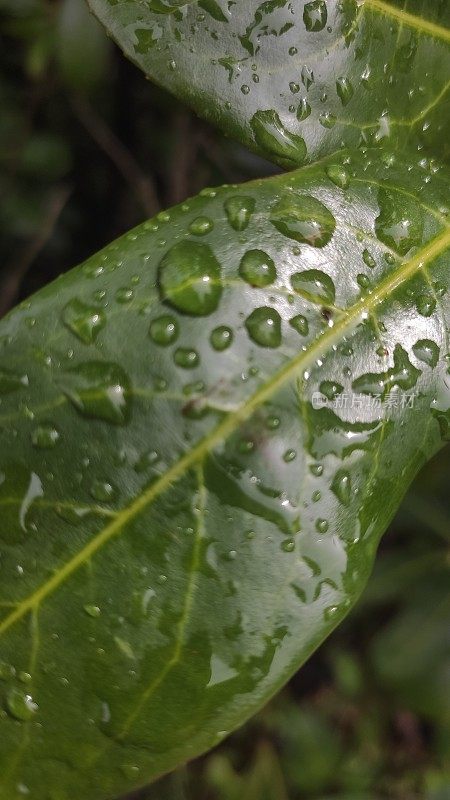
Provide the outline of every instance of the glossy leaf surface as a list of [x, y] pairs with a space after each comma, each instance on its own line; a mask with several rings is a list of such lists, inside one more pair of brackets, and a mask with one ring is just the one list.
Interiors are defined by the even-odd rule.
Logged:
[[27, 792], [32, 800], [105, 800], [136, 787], [214, 745], [265, 702], [343, 618], [363, 588], [379, 540], [414, 474], [448, 435], [450, 396], [448, 361], [450, 227], [447, 219], [448, 177], [444, 169], [405, 165], [369, 152], [364, 156], [345, 156], [268, 180], [209, 191], [137, 228], [12, 312], [0, 325], [0, 796], [15, 800]]
[[125, 52], [150, 77], [200, 114], [250, 147], [288, 168], [328, 154], [343, 146], [372, 145], [438, 147], [439, 157], [449, 153], [447, 132], [450, 118], [450, 6], [446, 0], [390, 0], [311, 0], [249, 0], [238, 2], [223, 0], [198, 0], [190, 3], [171, 0], [88, 0], [91, 8]]

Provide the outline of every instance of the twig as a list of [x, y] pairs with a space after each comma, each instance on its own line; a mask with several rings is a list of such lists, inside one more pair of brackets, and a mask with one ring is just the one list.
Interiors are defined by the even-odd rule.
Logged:
[[22, 282], [34, 261], [52, 236], [56, 224], [72, 192], [72, 187], [61, 186], [54, 194], [49, 203], [48, 212], [38, 233], [24, 248], [18, 259], [11, 262], [5, 269], [6, 277], [0, 288], [0, 319], [13, 306], [18, 296]]
[[75, 96], [72, 101], [75, 112], [79, 120], [99, 147], [103, 150], [115, 165], [117, 169], [133, 190], [138, 196], [145, 213], [149, 216], [155, 215], [160, 209], [160, 205], [156, 189], [150, 177], [143, 173], [138, 163], [127, 149], [88, 101], [80, 96]]

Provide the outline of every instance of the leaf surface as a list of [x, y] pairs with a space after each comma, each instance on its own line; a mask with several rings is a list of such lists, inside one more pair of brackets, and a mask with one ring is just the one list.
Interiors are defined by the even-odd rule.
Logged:
[[448, 136], [450, 116], [450, 7], [447, 0], [400, 0], [391, 3], [380, 0], [268, 0], [179, 2], [175, 0], [88, 0], [92, 9], [129, 58], [149, 76], [212, 123], [259, 152], [287, 168], [327, 155], [342, 146], [378, 145], [400, 148], [407, 146], [434, 147], [441, 158], [449, 154]]
[[448, 172], [390, 160], [370, 151], [358, 156], [345, 154], [270, 180], [211, 190], [137, 228], [15, 310], [0, 325], [0, 797], [15, 800], [27, 792], [32, 800], [105, 800], [131, 790], [219, 742], [268, 700], [348, 612], [364, 585], [380, 538], [416, 471], [448, 438], [450, 391], [448, 363], [450, 225], [447, 218]]

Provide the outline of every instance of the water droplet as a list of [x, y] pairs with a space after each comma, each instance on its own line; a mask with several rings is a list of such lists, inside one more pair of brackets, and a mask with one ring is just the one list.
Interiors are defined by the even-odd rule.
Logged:
[[150, 326], [150, 336], [156, 344], [163, 346], [167, 346], [176, 341], [179, 335], [179, 326], [177, 320], [172, 315], [163, 315], [153, 320]]
[[6, 705], [9, 713], [19, 721], [27, 721], [31, 719], [39, 708], [33, 700], [32, 696], [18, 689], [14, 688], [8, 692], [6, 699]]
[[32, 442], [34, 446], [42, 449], [55, 447], [60, 437], [59, 432], [52, 426], [41, 425], [32, 432]]
[[92, 484], [90, 492], [92, 497], [99, 502], [108, 502], [112, 500], [116, 494], [116, 490], [114, 486], [108, 482], [96, 479]]
[[312, 32], [317, 32], [323, 30], [327, 22], [327, 8], [325, 0], [313, 0], [305, 4], [303, 14], [303, 20], [307, 31]]
[[83, 606], [85, 613], [92, 618], [96, 618], [100, 617], [101, 613], [101, 611], [99, 607], [95, 605], [91, 604], [87, 604]]
[[221, 275], [221, 267], [210, 247], [204, 244], [191, 241], [185, 241], [174, 245], [163, 258], [159, 267], [159, 280], [162, 298], [179, 310], [185, 313], [200, 316], [205, 316], [215, 311], [218, 306], [222, 294]]
[[106, 362], [93, 361], [81, 363], [65, 373], [63, 390], [80, 414], [87, 417], [104, 421], [123, 426], [128, 419], [131, 408], [131, 386], [127, 375], [119, 365]]
[[283, 541], [281, 545], [281, 549], [285, 552], [293, 552], [295, 549], [295, 541], [292, 539], [288, 539]]
[[327, 520], [323, 519], [318, 519], [316, 522], [316, 530], [320, 533], [325, 533], [328, 531], [329, 527], [329, 523]]
[[308, 67], [305, 64], [302, 68], [301, 75], [302, 82], [306, 89], [308, 90], [311, 85], [314, 81], [314, 75], [312, 70]]
[[386, 245], [396, 251], [399, 255], [404, 256], [414, 247], [420, 246], [423, 235], [423, 218], [420, 208], [420, 204], [406, 196], [391, 192], [384, 187], [379, 190], [378, 199], [380, 210], [379, 216], [375, 219], [375, 228], [377, 237]]
[[337, 119], [333, 113], [326, 111], [319, 115], [319, 122], [324, 128], [330, 129], [334, 127], [336, 123]]
[[88, 305], [77, 299], [72, 299], [65, 307], [62, 314], [63, 321], [67, 328], [73, 333], [85, 344], [89, 344], [93, 343], [104, 326], [106, 322], [105, 314], [102, 310]]
[[376, 262], [374, 258], [371, 254], [367, 249], [364, 249], [362, 255], [363, 260], [366, 265], [367, 266], [372, 269], [376, 266]]
[[389, 392], [396, 386], [404, 390], [408, 390], [414, 387], [421, 373], [411, 363], [407, 353], [400, 345], [396, 345], [394, 351], [393, 357], [394, 363], [393, 367], [382, 373], [367, 373], [354, 380], [351, 387], [357, 392], [374, 396], [378, 396]]
[[200, 363], [200, 359], [199, 355], [195, 349], [189, 348], [178, 348], [175, 352], [174, 357], [174, 361], [176, 365], [182, 368], [187, 369], [192, 369], [197, 367]]
[[233, 339], [233, 333], [231, 329], [225, 326], [220, 326], [213, 330], [210, 337], [210, 341], [213, 348], [218, 351], [223, 351], [227, 349], [232, 343]]
[[283, 456], [283, 460], [287, 463], [291, 463], [295, 459], [297, 455], [296, 451], [292, 449], [288, 449], [284, 454]]
[[308, 195], [298, 195], [292, 194], [279, 202], [273, 209], [270, 216], [271, 223], [284, 235], [297, 241], [317, 247], [323, 247], [330, 242], [335, 230], [336, 222], [331, 212], [317, 199]]
[[344, 190], [348, 188], [350, 181], [349, 176], [347, 172], [344, 167], [336, 164], [330, 164], [326, 169], [326, 173], [328, 177], [335, 185]]
[[0, 395], [5, 395], [18, 390], [24, 387], [28, 386], [28, 377], [25, 375], [20, 375], [7, 369], [0, 368]]
[[291, 279], [292, 288], [298, 294], [315, 303], [325, 303], [333, 305], [335, 300], [335, 288], [333, 280], [325, 273], [316, 269], [312, 269], [294, 274]]
[[214, 228], [214, 224], [212, 220], [205, 216], [199, 216], [190, 223], [189, 228], [190, 233], [197, 236], [204, 236], [211, 232]]
[[297, 315], [289, 320], [290, 326], [294, 328], [300, 335], [304, 336], [308, 335], [309, 329], [309, 324], [307, 319], [302, 315]]
[[126, 304], [132, 301], [134, 297], [134, 292], [132, 288], [126, 287], [122, 287], [117, 290], [115, 296], [116, 301], [121, 304]]
[[320, 464], [312, 464], [310, 467], [310, 472], [316, 477], [321, 477], [323, 473], [323, 466]]
[[251, 127], [256, 141], [263, 151], [277, 159], [283, 166], [292, 167], [303, 162], [306, 155], [306, 146], [303, 138], [287, 130], [283, 124], [277, 112], [273, 110], [268, 110], [264, 111], [260, 110], [251, 119]]
[[418, 359], [433, 368], [437, 365], [439, 358], [439, 348], [436, 343], [428, 339], [424, 339], [417, 341], [413, 348], [413, 352]]
[[252, 340], [260, 346], [274, 348], [278, 347], [281, 343], [281, 318], [279, 314], [275, 309], [266, 307], [260, 307], [253, 311], [246, 320], [245, 325]]
[[255, 249], [247, 251], [244, 255], [240, 263], [239, 272], [242, 278], [251, 285], [260, 288], [270, 285], [275, 281], [277, 273], [275, 265], [273, 261], [264, 251]]
[[254, 198], [247, 196], [234, 196], [225, 201], [224, 206], [229, 224], [235, 231], [243, 231], [248, 227], [251, 217], [254, 212], [256, 203]]
[[351, 480], [350, 475], [346, 470], [341, 470], [336, 473], [331, 485], [331, 489], [341, 503], [345, 506], [349, 505], [351, 497]]
[[367, 290], [370, 286], [370, 281], [369, 277], [365, 274], [363, 273], [359, 273], [356, 279], [358, 284], [362, 290]]
[[346, 106], [350, 101], [353, 96], [354, 92], [353, 86], [348, 78], [344, 77], [339, 77], [336, 82], [336, 90], [339, 97], [343, 106]]
[[418, 296], [416, 304], [417, 310], [422, 316], [427, 317], [431, 316], [435, 310], [436, 306], [436, 301], [434, 297], [426, 294], [422, 294]]
[[302, 98], [298, 107], [297, 112], [297, 118], [299, 121], [303, 121], [309, 117], [311, 113], [311, 107], [306, 98]]
[[122, 765], [121, 770], [125, 777], [129, 780], [135, 779], [139, 776], [140, 770], [138, 766], [132, 765]]
[[15, 677], [16, 672], [15, 668], [11, 665], [5, 662], [0, 662], [0, 680], [6, 681], [10, 680]]
[[328, 380], [325, 380], [320, 383], [319, 390], [328, 400], [333, 401], [337, 396], [343, 392], [343, 386], [337, 382]]

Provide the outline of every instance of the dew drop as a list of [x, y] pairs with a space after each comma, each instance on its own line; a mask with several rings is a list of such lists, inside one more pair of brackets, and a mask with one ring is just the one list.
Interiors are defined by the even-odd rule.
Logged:
[[287, 449], [283, 455], [283, 459], [286, 463], [290, 463], [295, 460], [295, 459], [297, 455], [296, 451], [292, 449]]
[[8, 692], [6, 699], [6, 705], [9, 712], [14, 718], [20, 721], [27, 721], [31, 719], [38, 710], [38, 706], [33, 700], [32, 696], [18, 689], [14, 688]]
[[78, 299], [72, 299], [65, 307], [62, 313], [62, 318], [66, 327], [80, 339], [83, 343], [88, 345], [93, 343], [105, 325], [106, 321], [104, 312], [100, 309], [88, 305]]
[[339, 97], [343, 106], [347, 105], [353, 97], [354, 91], [353, 87], [349, 79], [345, 77], [339, 77], [336, 82], [336, 90]]
[[92, 618], [99, 618], [101, 614], [101, 611], [99, 607], [95, 605], [91, 604], [86, 604], [83, 608], [86, 614]]
[[334, 164], [330, 164], [326, 169], [326, 173], [328, 177], [335, 185], [344, 190], [348, 188], [350, 181], [349, 176], [347, 172], [344, 167]]
[[214, 224], [212, 220], [205, 216], [199, 216], [190, 223], [189, 228], [190, 233], [197, 236], [204, 236], [211, 232], [214, 228]]
[[107, 362], [92, 361], [79, 364], [65, 373], [63, 390], [65, 394], [80, 414], [86, 417], [101, 420], [119, 425], [125, 424], [128, 420], [131, 408], [131, 386], [127, 375], [119, 365]]
[[311, 113], [311, 107], [306, 98], [302, 98], [298, 107], [297, 112], [297, 118], [299, 121], [303, 121], [309, 117]]
[[228, 221], [231, 227], [235, 230], [240, 232], [244, 230], [248, 227], [251, 217], [254, 212], [256, 203], [254, 198], [247, 196], [234, 196], [225, 201], [224, 206]]
[[371, 268], [372, 269], [376, 266], [376, 262], [374, 258], [369, 251], [370, 250], [364, 249], [362, 255], [363, 260], [367, 267]]
[[246, 320], [245, 324], [250, 337], [255, 343], [263, 347], [276, 348], [281, 344], [281, 318], [279, 314], [275, 309], [266, 307], [260, 307], [253, 311]]
[[221, 267], [210, 247], [204, 244], [191, 241], [176, 243], [164, 256], [159, 266], [159, 281], [162, 299], [168, 302], [183, 313], [199, 316], [205, 316], [215, 311], [218, 306], [222, 294], [221, 273]]
[[308, 321], [305, 316], [301, 315], [297, 315], [290, 319], [289, 322], [290, 326], [296, 330], [300, 335], [304, 336], [308, 335], [309, 329], [309, 325]]
[[423, 234], [423, 220], [419, 204], [406, 196], [392, 193], [384, 187], [379, 190], [378, 197], [380, 212], [375, 221], [375, 229], [377, 237], [386, 245], [403, 257], [414, 247], [421, 245]]
[[270, 285], [275, 281], [277, 273], [275, 265], [273, 261], [264, 251], [255, 249], [247, 251], [244, 255], [240, 263], [239, 272], [241, 276], [246, 282], [255, 287], [261, 288]]
[[319, 390], [328, 400], [333, 401], [337, 396], [343, 392], [343, 386], [337, 382], [328, 380], [325, 380], [320, 383]]
[[417, 341], [413, 348], [413, 352], [418, 359], [433, 368], [437, 365], [439, 358], [439, 348], [436, 343], [428, 339], [424, 339]]
[[418, 296], [416, 304], [417, 310], [422, 316], [427, 317], [431, 316], [435, 310], [436, 306], [436, 301], [434, 297], [426, 294], [422, 294]]
[[197, 367], [200, 363], [200, 359], [199, 355], [195, 349], [189, 348], [178, 348], [174, 354], [174, 361], [176, 365], [184, 369], [193, 369]]
[[342, 470], [337, 472], [332, 482], [331, 487], [332, 491], [338, 499], [344, 506], [348, 506], [350, 504], [351, 494], [351, 479], [349, 473], [346, 471]]
[[325, 0], [310, 0], [312, 1], [305, 4], [303, 14], [303, 19], [307, 32], [318, 32], [324, 29], [327, 22], [327, 6]]
[[111, 483], [97, 479], [93, 483], [90, 491], [91, 495], [96, 501], [101, 502], [108, 502], [112, 500], [116, 494], [116, 489]]
[[32, 432], [32, 442], [35, 447], [42, 449], [49, 449], [54, 447], [57, 443], [60, 437], [58, 430], [52, 426], [41, 425]]
[[232, 344], [233, 340], [233, 332], [229, 327], [225, 326], [219, 326], [213, 330], [210, 337], [210, 341], [213, 349], [220, 352], [226, 350]]
[[331, 212], [317, 199], [308, 195], [297, 195], [293, 194], [280, 201], [273, 209], [270, 216], [271, 223], [284, 235], [299, 242], [308, 244], [314, 247], [323, 247], [330, 242], [335, 230], [336, 222]]
[[281, 549], [285, 552], [293, 552], [295, 549], [295, 541], [292, 539], [286, 539], [288, 540], [284, 540], [281, 544]]
[[327, 520], [323, 519], [318, 519], [316, 522], [316, 530], [320, 533], [325, 533], [328, 531], [329, 527], [329, 523]]

